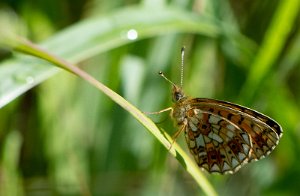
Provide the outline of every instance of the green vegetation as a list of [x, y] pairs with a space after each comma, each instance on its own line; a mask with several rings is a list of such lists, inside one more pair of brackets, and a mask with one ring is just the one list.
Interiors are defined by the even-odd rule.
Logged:
[[[232, 195], [238, 193], [242, 195], [297, 195], [300, 172], [299, 162], [300, 140], [298, 136], [300, 109], [300, 80], [299, 57], [300, 45], [299, 12], [300, 4], [297, 0], [275, 1], [196, 1], [97, 1], [65, 2], [48, 0], [33, 4], [30, 0], [13, 4], [9, 1], [4, 1], [0, 8], [0, 184], [0, 195], [196, 195], [209, 194]], [[284, 132], [283, 137], [273, 153], [261, 161], [249, 164], [233, 175], [211, 175], [194, 168], [194, 164], [181, 149], [189, 153], [182, 134], [174, 145], [175, 150], [168, 150], [169, 145], [166, 138], [177, 131], [167, 113], [149, 116], [160, 130], [139, 111], [156, 111], [171, 106], [170, 86], [156, 73], [161, 70], [177, 84], [180, 79], [180, 49], [184, 44], [186, 48], [184, 86], [185, 93], [194, 97], [207, 97], [225, 100], [248, 106], [272, 117], [282, 125]], [[72, 62], [101, 82], [99, 83], [74, 66]], [[38, 45], [38, 47], [20, 38], [25, 37]], [[52, 66], [57, 65], [65, 70]]]

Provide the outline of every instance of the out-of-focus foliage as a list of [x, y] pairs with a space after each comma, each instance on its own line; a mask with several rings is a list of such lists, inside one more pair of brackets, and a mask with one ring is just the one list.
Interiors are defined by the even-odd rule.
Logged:
[[[206, 97], [220, 99], [246, 105], [276, 119], [283, 127], [284, 135], [275, 151], [269, 156], [261, 161], [249, 164], [233, 175], [220, 176], [207, 174], [209, 180], [220, 195], [262, 195], [294, 195], [298, 193], [300, 170], [300, 144], [299, 126], [300, 104], [300, 73], [299, 64], [300, 58], [299, 4], [298, 0], [275, 1], [270, 0], [228, 1], [206, 0], [158, 1], [61, 1], [55, 0], [37, 1], [1, 1], [1, 13], [14, 13], [27, 28], [26, 32], [29, 39], [40, 43], [51, 52], [60, 55], [67, 60], [80, 63], [80, 67], [117, 92], [143, 111], [157, 111], [171, 105], [170, 86], [158, 76], [157, 72], [161, 70], [176, 83], [180, 78], [180, 47], [186, 45], [184, 88], [186, 93], [194, 97]], [[63, 71], [59, 71], [44, 63], [32, 64], [31, 58], [15, 55], [6, 50], [0, 50], [0, 103], [4, 103], [0, 111], [0, 195], [163, 195], [194, 195], [203, 193], [194, 181], [162, 145], [127, 113], [89, 84]], [[166, 113], [152, 118], [164, 129], [172, 135], [176, 129]], [[181, 137], [177, 140], [186, 149], [184, 139]], [[1, 22], [0, 31], [10, 25]], [[16, 64], [20, 58], [24, 59], [23, 64]]]

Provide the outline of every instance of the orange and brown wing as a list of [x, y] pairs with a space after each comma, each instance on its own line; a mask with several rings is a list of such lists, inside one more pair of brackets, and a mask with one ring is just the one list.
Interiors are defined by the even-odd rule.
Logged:
[[257, 160], [269, 154], [275, 147], [278, 143], [279, 139], [282, 135], [282, 131], [280, 125], [270, 118], [262, 114], [248, 108], [227, 102], [220, 101], [212, 99], [205, 99], [198, 98], [186, 100], [189, 103], [183, 103], [190, 105], [190, 109], [186, 112], [186, 122], [185, 126], [186, 140], [191, 152], [199, 166], [210, 172], [227, 173], [232, 173], [238, 170], [243, 164], [253, 160]]

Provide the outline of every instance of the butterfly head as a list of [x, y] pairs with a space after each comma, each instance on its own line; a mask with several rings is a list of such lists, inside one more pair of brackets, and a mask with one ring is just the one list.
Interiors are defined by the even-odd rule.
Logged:
[[174, 103], [181, 101], [184, 97], [185, 99], [185, 96], [181, 87], [179, 87], [176, 85], [171, 81], [160, 71], [159, 74], [161, 76], [170, 83], [171, 83], [173, 87], [172, 92], [172, 98], [173, 102], [176, 102]]
[[178, 102], [184, 98], [185, 98], [185, 96], [181, 88], [175, 85], [173, 85], [172, 94], [172, 98], [173, 102], [176, 102], [174, 103]]

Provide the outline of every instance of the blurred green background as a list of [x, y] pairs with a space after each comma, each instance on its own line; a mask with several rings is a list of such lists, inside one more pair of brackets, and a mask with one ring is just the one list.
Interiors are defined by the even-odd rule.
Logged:
[[[176, 0], [172, 1], [154, 0], [123, 0], [106, 1], [102, 0], [70, 1], [48, 0], [41, 1], [25, 0], [2, 0], [0, 4], [1, 17], [17, 20], [18, 23], [0, 23], [0, 31], [23, 24], [28, 38], [55, 54], [78, 65], [143, 111], [156, 111], [171, 106], [170, 86], [157, 74], [161, 69], [175, 84], [180, 82], [180, 48], [186, 46], [184, 86], [185, 93], [194, 97], [204, 97], [220, 99], [244, 105], [259, 111], [272, 117], [282, 125], [284, 133], [280, 143], [271, 155], [257, 162], [248, 164], [235, 174], [226, 176], [205, 174], [219, 195], [298, 195], [300, 188], [300, 125], [299, 121], [300, 111], [300, 33], [299, 0], [273, 1], [248, 0], [244, 1], [230, 0]], [[129, 114], [92, 86], [68, 73], [57, 69], [43, 61], [1, 49], [0, 58], [0, 195], [203, 195], [203, 191], [184, 169], [152, 135]], [[150, 117], [171, 135], [177, 130], [172, 121], [166, 113]], [[182, 135], [178, 140], [182, 147], [188, 151]]]

